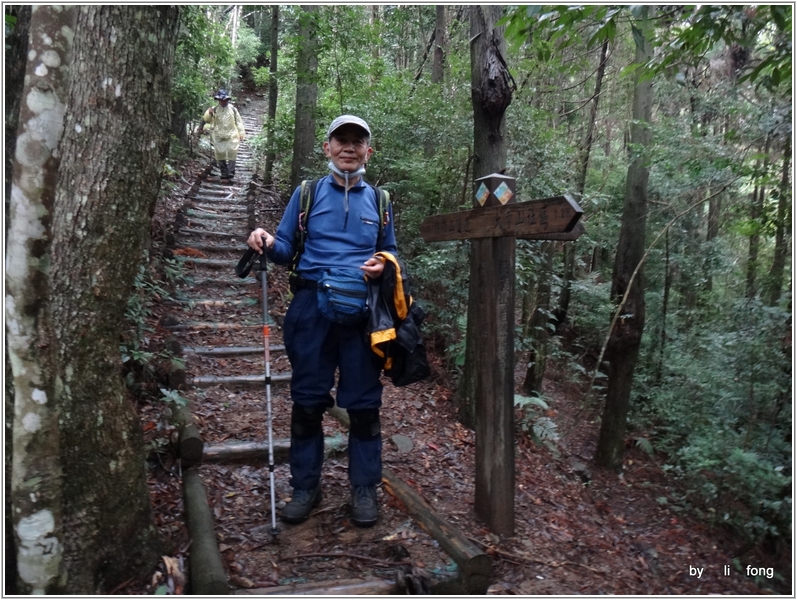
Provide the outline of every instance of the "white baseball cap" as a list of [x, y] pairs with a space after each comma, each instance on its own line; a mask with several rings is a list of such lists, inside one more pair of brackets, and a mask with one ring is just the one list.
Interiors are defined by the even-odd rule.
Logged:
[[342, 115], [333, 120], [327, 131], [327, 140], [331, 137], [335, 130], [346, 124], [353, 124], [358, 126], [366, 131], [369, 138], [371, 137], [371, 132], [367, 123], [361, 118], [351, 115]]

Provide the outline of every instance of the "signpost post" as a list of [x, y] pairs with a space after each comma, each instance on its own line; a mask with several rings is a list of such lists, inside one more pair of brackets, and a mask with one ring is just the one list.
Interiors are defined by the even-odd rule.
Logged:
[[483, 359], [476, 364], [474, 392], [476, 439], [475, 511], [494, 532], [503, 535], [514, 535], [514, 308], [515, 238], [532, 239], [575, 240], [585, 230], [579, 222], [583, 212], [574, 199], [567, 195], [516, 204], [516, 179], [500, 174], [493, 174], [475, 180], [474, 196], [478, 205], [473, 210], [428, 217], [421, 225], [420, 232], [425, 242], [472, 239], [475, 260], [471, 264], [469, 318], [476, 318], [478, 339], [474, 341]]

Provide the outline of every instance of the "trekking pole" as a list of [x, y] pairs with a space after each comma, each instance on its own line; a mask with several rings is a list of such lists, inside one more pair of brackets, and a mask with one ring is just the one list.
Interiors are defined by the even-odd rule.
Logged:
[[259, 270], [260, 276], [262, 295], [263, 321], [264, 360], [265, 368], [265, 384], [267, 408], [268, 440], [268, 461], [270, 484], [271, 518], [272, 522], [271, 533], [273, 537], [277, 535], [275, 501], [274, 459], [272, 427], [271, 383], [270, 362], [270, 333], [268, 319], [266, 240], [263, 236], [263, 251], [260, 257], [260, 266]]

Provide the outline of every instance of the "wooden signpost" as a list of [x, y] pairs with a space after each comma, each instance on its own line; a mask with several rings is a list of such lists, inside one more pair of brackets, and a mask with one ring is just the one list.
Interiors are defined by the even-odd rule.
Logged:
[[571, 241], [577, 239], [585, 230], [579, 222], [583, 212], [574, 199], [567, 195], [516, 204], [515, 179], [501, 174], [492, 174], [474, 181], [475, 209], [430, 217], [421, 224], [420, 232], [425, 242], [471, 239], [473, 247], [470, 278], [469, 319], [476, 319], [477, 340], [473, 340], [481, 358], [475, 364], [474, 383], [476, 442], [475, 510], [493, 532], [503, 535], [514, 535], [514, 312], [515, 238]]
[[511, 237], [527, 239], [549, 239], [545, 235], [570, 233], [581, 217], [582, 210], [570, 196], [565, 195], [529, 202], [482, 208], [428, 217], [421, 225], [420, 232], [425, 241], [440, 241], [500, 237]]

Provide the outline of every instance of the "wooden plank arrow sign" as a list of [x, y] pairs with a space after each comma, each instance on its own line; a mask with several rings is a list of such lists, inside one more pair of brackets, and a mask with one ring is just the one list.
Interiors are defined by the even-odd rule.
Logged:
[[584, 212], [572, 197], [566, 194], [560, 196], [500, 206], [494, 206], [428, 217], [421, 223], [420, 232], [425, 242], [497, 237], [512, 237], [530, 239], [575, 239], [583, 231], [583, 227], [578, 227], [573, 237], [557, 235], [572, 232]]

